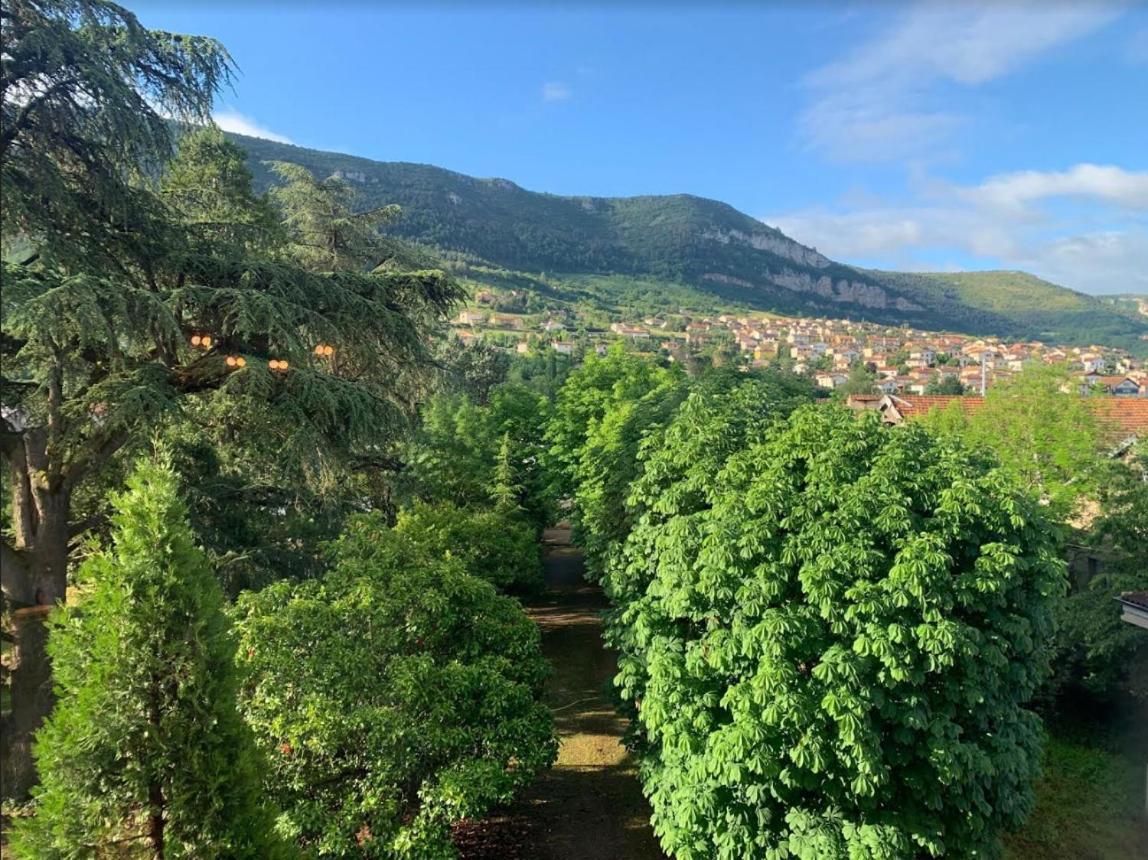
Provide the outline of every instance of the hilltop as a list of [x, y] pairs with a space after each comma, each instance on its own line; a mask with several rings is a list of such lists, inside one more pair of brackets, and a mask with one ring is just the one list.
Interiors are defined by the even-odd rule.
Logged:
[[479, 179], [430, 165], [378, 161], [237, 135], [228, 135], [247, 150], [258, 188], [266, 189], [275, 179], [263, 162], [277, 160], [297, 162], [323, 177], [337, 174], [358, 188], [363, 208], [399, 203], [404, 213], [392, 229], [395, 234], [445, 254], [512, 273], [545, 274], [609, 284], [616, 275], [661, 284], [671, 293], [683, 287], [732, 305], [793, 315], [816, 315], [1072, 344], [1099, 342], [1144, 351], [1148, 322], [1129, 302], [1102, 301], [1020, 272], [910, 273], [867, 270], [837, 262], [724, 203], [687, 194], [621, 198], [561, 196], [529, 191], [506, 179]]

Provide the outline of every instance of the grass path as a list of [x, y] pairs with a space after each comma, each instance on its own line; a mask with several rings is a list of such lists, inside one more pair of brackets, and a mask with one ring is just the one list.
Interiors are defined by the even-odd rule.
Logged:
[[606, 606], [601, 590], [584, 582], [582, 554], [570, 545], [568, 528], [546, 531], [547, 555], [545, 561], [546, 590], [526, 608], [543, 633], [543, 650], [554, 670], [546, 691], [560, 738], [559, 757], [553, 769], [539, 778], [513, 807], [487, 820], [460, 827], [456, 837], [463, 860], [659, 860], [663, 857], [648, 823], [649, 808], [641, 792], [633, 762], [622, 744], [624, 721], [617, 716], [605, 689], [616, 670], [614, 656], [602, 646], [600, 613]]

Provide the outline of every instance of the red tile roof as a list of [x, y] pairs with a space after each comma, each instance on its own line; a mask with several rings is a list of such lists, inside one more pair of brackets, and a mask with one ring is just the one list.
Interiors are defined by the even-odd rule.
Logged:
[[[1105, 396], [1090, 396], [1083, 399], [1093, 410], [1102, 424], [1110, 426], [1114, 432], [1148, 438], [1148, 398]], [[945, 409], [955, 400], [966, 414], [970, 414], [980, 409], [984, 402], [980, 396], [930, 395], [891, 395], [897, 410], [906, 418], [925, 415], [935, 409]]]
[[1148, 398], [1128, 397], [1111, 397], [1102, 396], [1087, 398], [1087, 403], [1091, 404], [1102, 422], [1114, 425], [1127, 434], [1148, 438]]
[[980, 409], [984, 402], [983, 398], [979, 396], [941, 395], [891, 395], [894, 403], [900, 413], [906, 418], [926, 415], [936, 409], [945, 409], [956, 401], [967, 416]]

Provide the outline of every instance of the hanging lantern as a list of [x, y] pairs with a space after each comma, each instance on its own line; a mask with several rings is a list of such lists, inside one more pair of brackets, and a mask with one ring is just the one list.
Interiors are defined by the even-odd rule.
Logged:
[[324, 355], [328, 357], [332, 356], [334, 351], [334, 347], [330, 345], [326, 345], [324, 348]]
[[193, 347], [197, 347], [200, 346], [202, 338], [200, 334], [193, 334], [190, 339], [190, 342]]
[[246, 364], [246, 359], [242, 356], [236, 356], [236, 366], [240, 368], [244, 367]]
[[228, 367], [237, 367], [237, 360], [235, 356], [226, 356], [225, 362]]
[[272, 359], [268, 362], [270, 370], [285, 371], [289, 368], [288, 360]]
[[203, 335], [200, 340], [200, 344], [202, 348], [207, 349], [211, 347], [213, 340], [210, 335]]

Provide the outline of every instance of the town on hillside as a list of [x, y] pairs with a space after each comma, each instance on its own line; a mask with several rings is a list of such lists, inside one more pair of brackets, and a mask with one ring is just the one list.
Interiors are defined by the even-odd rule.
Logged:
[[831, 391], [843, 387], [859, 367], [872, 376], [874, 390], [886, 395], [979, 394], [1033, 364], [1066, 364], [1080, 385], [1080, 393], [1128, 397], [1148, 397], [1148, 365], [1124, 349], [1099, 345], [1083, 347], [932, 331], [840, 319], [778, 316], [773, 314], [736, 312], [708, 315], [684, 309], [633, 320], [614, 320], [604, 327], [598, 317], [576, 309], [551, 309], [535, 314], [499, 312], [503, 297], [496, 290], [477, 290], [473, 302], [452, 321], [452, 335], [465, 344], [479, 341], [524, 355], [549, 350], [572, 357], [592, 350], [603, 354], [611, 342], [624, 341], [639, 351], [660, 353], [673, 361], [718, 354], [749, 368], [778, 364], [813, 378], [818, 386]]

